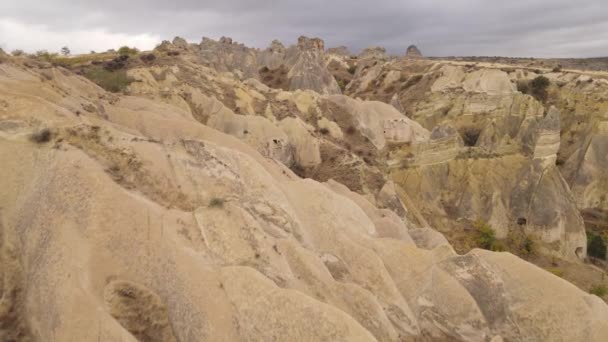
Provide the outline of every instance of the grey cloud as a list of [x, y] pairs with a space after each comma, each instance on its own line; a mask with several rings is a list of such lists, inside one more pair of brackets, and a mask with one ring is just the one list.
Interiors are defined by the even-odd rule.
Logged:
[[[169, 39], [176, 35], [182, 36], [192, 41], [199, 41], [202, 36], [218, 37], [226, 35], [252, 46], [264, 47], [274, 38], [293, 44], [300, 34], [323, 37], [328, 45], [346, 45], [355, 51], [374, 45], [384, 45], [391, 53], [402, 54], [407, 46], [414, 43], [427, 55], [486, 55], [550, 57], [561, 56], [583, 57], [604, 55], [608, 40], [608, 19], [603, 8], [605, 0], [408, 0], [379, 0], [373, 1], [339, 0], [284, 1], [272, 0], [255, 1], [249, 0], [198, 1], [194, 0], [167, 1], [151, 0], [110, 0], [100, 1], [48, 0], [43, 2], [30, 0], [4, 0], [0, 5], [0, 19], [11, 19], [27, 25], [44, 25], [47, 30], [63, 33], [69, 38], [72, 32], [100, 28], [116, 34], [160, 36]], [[15, 42], [19, 37], [6, 37], [11, 34], [3, 31], [0, 41]]]

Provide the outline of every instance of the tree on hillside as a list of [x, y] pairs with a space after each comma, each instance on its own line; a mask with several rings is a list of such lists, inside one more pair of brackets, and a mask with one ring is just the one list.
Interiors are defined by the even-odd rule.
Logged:
[[66, 46], [65, 46], [61, 48], [61, 54], [65, 56], [69, 56], [71, 52], [69, 48]]

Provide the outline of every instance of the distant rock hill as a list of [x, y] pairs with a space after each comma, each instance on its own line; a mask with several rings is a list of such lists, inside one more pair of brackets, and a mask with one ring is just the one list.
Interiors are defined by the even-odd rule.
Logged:
[[411, 45], [407, 48], [406, 53], [406, 58], [414, 58], [412, 59], [422, 58], [423, 56], [420, 50], [414, 45]]

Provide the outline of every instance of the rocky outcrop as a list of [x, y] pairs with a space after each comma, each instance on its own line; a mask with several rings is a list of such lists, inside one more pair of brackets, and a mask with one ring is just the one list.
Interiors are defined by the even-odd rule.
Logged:
[[328, 48], [326, 52], [326, 53], [330, 55], [334, 55], [344, 57], [350, 57], [352, 54], [349, 49], [345, 46], [338, 46], [340, 47]]
[[296, 164], [303, 168], [310, 167], [318, 166], [321, 162], [320, 148], [318, 140], [313, 137], [310, 132], [313, 129], [300, 120], [292, 118], [283, 119], [280, 124], [281, 129], [282, 129], [292, 142], [294, 147], [294, 157]]
[[231, 38], [223, 37], [218, 41], [204, 37], [199, 46], [200, 50], [198, 52], [200, 63], [211, 67], [221, 72], [230, 71], [245, 78], [256, 77], [258, 70], [258, 52], [241, 44], [233, 42]]
[[[552, 225], [556, 216], [569, 214], [558, 170], [544, 165], [541, 158], [520, 154], [474, 160], [467, 158], [403, 169], [411, 175], [392, 184], [382, 180], [378, 197], [364, 189], [358, 194], [339, 182], [299, 178], [280, 162], [280, 154], [264, 153], [265, 142], [276, 137], [290, 140], [296, 163], [322, 168], [329, 149], [357, 161], [355, 152], [343, 153], [345, 140], [372, 153], [366, 166], [344, 164], [350, 174], [382, 167], [374, 153], [393, 144], [395, 153], [407, 153], [447, 138], [458, 142], [458, 128], [445, 126], [429, 132], [388, 104], [305, 92], [288, 93], [270, 90], [182, 59], [177, 66], [155, 65], [128, 70], [137, 80], [130, 88], [130, 95], [111, 94], [66, 69], [39, 69], [11, 63], [0, 64], [0, 163], [0, 269], [3, 309], [0, 313], [0, 337], [64, 341], [115, 340], [341, 340], [345, 341], [414, 340], [602, 341], [608, 333], [608, 307], [602, 300], [510, 254], [476, 250], [458, 256], [437, 231], [412, 225], [406, 218], [414, 211], [399, 195], [399, 184], [421, 204], [422, 212], [437, 214], [432, 206], [450, 200], [462, 206], [442, 206], [443, 210], [462, 210], [461, 216], [486, 210], [499, 218], [504, 203], [513, 204], [508, 213], [528, 214], [526, 229]], [[571, 234], [577, 225], [563, 220], [563, 230], [549, 229], [542, 233], [575, 248]], [[538, 132], [553, 133], [556, 113], [542, 117], [525, 117]], [[344, 132], [342, 137], [317, 132], [321, 116]], [[519, 188], [511, 192], [508, 173]], [[534, 146], [551, 146], [541, 137]], [[209, 44], [235, 45], [226, 40]]]
[[401, 143], [416, 144], [424, 141], [428, 139], [429, 133], [417, 123], [411, 120], [400, 113], [391, 106], [380, 102], [363, 102], [344, 96], [331, 96], [329, 100], [344, 108], [346, 112], [353, 116], [353, 121], [361, 134], [371, 141], [377, 149], [383, 149], [387, 143]]
[[533, 148], [533, 155], [534, 159], [539, 159], [546, 160], [547, 165], [555, 164], [560, 145], [560, 113], [555, 107], [551, 107], [545, 117], [540, 121]]
[[411, 45], [407, 48], [406, 53], [406, 58], [413, 59], [418, 59], [423, 58], [423, 56], [420, 50], [414, 45]]
[[337, 94], [341, 93], [339, 86], [334, 78], [325, 66], [324, 57], [324, 42], [318, 38], [314, 38], [300, 37], [298, 41], [298, 54], [293, 65], [288, 74], [290, 90], [306, 89], [315, 91], [322, 94]]
[[[579, 207], [585, 209], [596, 209], [602, 212], [608, 212], [608, 200], [606, 197], [606, 181], [608, 177], [606, 174], [607, 166], [606, 149], [608, 146], [608, 121], [602, 121], [594, 129], [595, 133], [587, 138], [582, 148], [566, 162], [576, 165], [576, 171], [569, 173], [569, 179], [573, 193], [577, 200]], [[566, 167], [572, 167], [572, 165], [566, 165]]]
[[241, 79], [254, 78], [258, 79], [268, 86], [275, 88], [283, 88], [287, 90], [311, 90], [323, 94], [337, 94], [341, 93], [340, 87], [325, 65], [324, 41], [318, 38], [300, 37], [297, 45], [286, 48], [278, 41], [274, 40], [266, 50], [259, 51], [234, 42], [231, 38], [222, 37], [218, 42], [205, 37], [200, 45], [198, 63], [212, 68], [221, 72], [230, 72]]
[[386, 54], [386, 49], [383, 47], [368, 47], [370, 48], [365, 48], [358, 56], [358, 58], [363, 60], [366, 59], [384, 59], [387, 57]]
[[[560, 144], [560, 113], [554, 108], [545, 113], [543, 105], [530, 96], [519, 93], [507, 72], [497, 69], [477, 68], [445, 64], [431, 64], [421, 60], [419, 69], [427, 66], [426, 74], [409, 77], [400, 76], [406, 83], [396, 93], [386, 99], [428, 129], [433, 129], [429, 140], [409, 149], [393, 150], [386, 163], [393, 169], [393, 179], [412, 196], [431, 226], [438, 227], [451, 239], [455, 239], [475, 221], [481, 219], [491, 224], [500, 238], [522, 233], [537, 240], [544, 253], [575, 261], [586, 254], [585, 228], [570, 190], [555, 164]], [[411, 65], [388, 62], [369, 68], [358, 77], [359, 86], [355, 91], [364, 93], [365, 85], [378, 84], [384, 87], [390, 74], [413, 67]], [[457, 246], [459, 251], [469, 250], [466, 244]], [[381, 87], [377, 93], [384, 93]]]
[[283, 65], [285, 61], [286, 50], [283, 44], [279, 40], [274, 40], [269, 47], [260, 53], [259, 60], [259, 65], [261, 68], [265, 67], [271, 70], [277, 69]]
[[173, 46], [174, 46], [180, 49], [187, 49], [188, 47], [188, 43], [184, 38], [178, 37], [176, 36], [173, 40], [172, 42]]

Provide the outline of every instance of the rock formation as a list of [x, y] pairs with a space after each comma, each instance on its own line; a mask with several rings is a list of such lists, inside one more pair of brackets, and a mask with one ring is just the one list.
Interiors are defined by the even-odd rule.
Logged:
[[406, 53], [406, 58], [418, 59], [423, 57], [423, 56], [419, 49], [414, 45], [411, 45], [407, 48]]
[[[345, 95], [341, 95], [328, 66], [322, 40], [302, 37], [296, 46], [285, 48], [278, 41], [262, 52], [224, 38], [193, 45], [179, 39], [161, 44], [150, 62], [129, 58], [121, 71], [131, 79], [123, 92], [109, 93], [81, 74], [106, 87], [87, 71], [104, 69], [93, 63], [67, 68], [53, 67], [30, 58], [6, 58], [0, 66], [0, 241], [0, 340], [71, 341], [326, 340], [351, 341], [603, 341], [608, 334], [608, 306], [601, 299], [512, 254], [464, 247], [476, 219], [486, 221], [501, 242], [521, 238], [523, 249], [535, 245], [538, 253], [582, 268], [587, 246], [581, 209], [597, 208], [604, 174], [607, 129], [598, 113], [589, 125], [574, 113], [592, 108], [590, 97], [605, 85], [581, 84], [591, 89], [566, 95], [553, 108], [517, 90], [514, 71], [425, 60], [384, 59], [371, 53], [355, 64], [348, 56], [332, 60], [356, 68]], [[260, 73], [263, 64], [269, 72], [287, 70], [285, 88], [269, 86]], [[564, 137], [586, 137], [563, 143]]]
[[564, 144], [560, 142], [561, 116], [557, 108], [546, 109], [532, 97], [518, 92], [510, 74], [498, 68], [479, 68], [446, 63], [420, 62], [415, 66], [398, 61], [389, 61], [384, 64], [368, 68], [351, 83], [349, 95], [381, 100], [392, 104], [428, 129], [433, 129], [431, 141], [407, 152], [395, 151], [388, 162], [394, 168], [393, 177], [412, 196], [431, 225], [454, 238], [478, 219], [491, 223], [498, 237], [508, 239], [523, 234], [536, 240], [543, 252], [571, 260], [584, 256], [586, 248], [585, 227], [579, 211], [581, 207], [567, 185], [570, 174], [562, 174], [556, 165], [556, 159]]
[[258, 69], [257, 51], [240, 44], [233, 42], [231, 38], [221, 37], [219, 41], [204, 37], [199, 46], [199, 59], [200, 63], [207, 65], [219, 71], [230, 71], [244, 78], [256, 77]]
[[327, 49], [327, 54], [338, 55], [338, 56], [349, 57], [352, 55], [349, 49], [345, 46], [338, 46], [340, 47], [336, 47]]
[[286, 50], [283, 44], [279, 40], [274, 40], [271, 44], [266, 50], [262, 51], [259, 57], [259, 62], [260, 66], [265, 67], [271, 70], [275, 70], [281, 67], [284, 63]]
[[381, 59], [386, 58], [386, 49], [383, 47], [370, 47], [365, 49], [358, 55], [359, 59]]
[[324, 42], [318, 38], [309, 38], [301, 36], [298, 41], [298, 55], [293, 65], [288, 74], [290, 81], [290, 90], [307, 89], [316, 91], [325, 94], [337, 94], [341, 93], [339, 86], [330, 72], [326, 69], [324, 59]]

